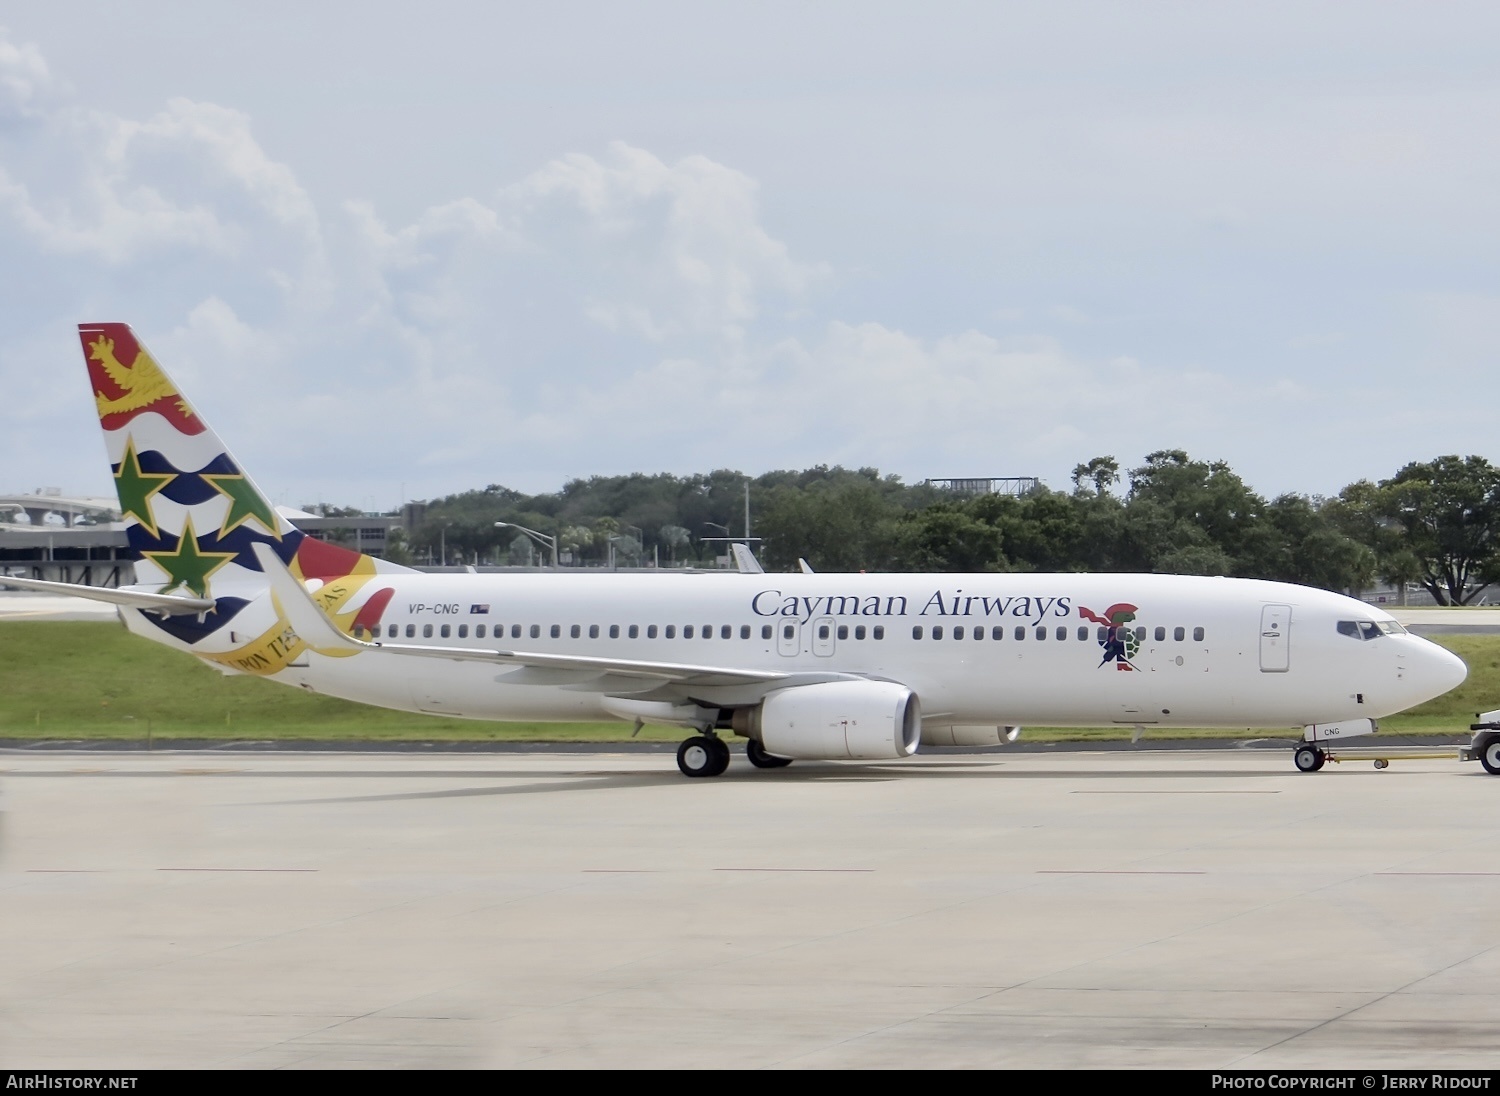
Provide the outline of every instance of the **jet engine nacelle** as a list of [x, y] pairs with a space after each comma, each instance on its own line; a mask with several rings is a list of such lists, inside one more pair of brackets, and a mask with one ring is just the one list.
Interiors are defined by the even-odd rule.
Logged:
[[922, 746], [951, 747], [971, 747], [1003, 745], [1015, 742], [1020, 736], [1021, 727], [1010, 725], [943, 725], [939, 726], [923, 726], [921, 733]]
[[896, 759], [916, 753], [920, 738], [920, 706], [916, 694], [895, 682], [849, 681], [797, 686], [771, 692], [757, 707], [735, 711], [731, 725], [737, 733], [758, 739], [768, 753], [781, 757], [799, 759]]

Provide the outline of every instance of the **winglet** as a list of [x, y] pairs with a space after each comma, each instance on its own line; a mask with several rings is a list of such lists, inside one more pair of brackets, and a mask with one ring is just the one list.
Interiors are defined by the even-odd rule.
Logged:
[[738, 572], [743, 574], [764, 573], [764, 569], [746, 544], [733, 543], [730, 547]]
[[252, 543], [252, 549], [268, 579], [272, 593], [295, 633], [313, 649], [358, 650], [374, 649], [376, 645], [357, 640], [338, 629], [318, 607], [305, 588], [291, 573], [269, 545], [263, 542]]

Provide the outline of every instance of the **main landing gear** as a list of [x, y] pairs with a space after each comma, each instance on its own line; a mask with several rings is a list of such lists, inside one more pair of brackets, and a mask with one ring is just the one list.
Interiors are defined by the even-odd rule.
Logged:
[[[679, 746], [677, 752], [677, 762], [682, 774], [691, 777], [711, 777], [724, 774], [730, 762], [730, 748], [723, 740], [711, 733], [704, 733], [684, 740]], [[769, 754], [759, 741], [749, 739], [746, 746], [746, 757], [756, 768], [769, 769], [781, 768], [791, 764], [792, 759]]]
[[760, 742], [754, 739], [748, 739], [746, 747], [746, 754], [749, 761], [758, 768], [769, 769], [784, 767], [791, 764], [792, 759], [778, 756], [768, 753]]
[[716, 736], [704, 734], [685, 739], [679, 746], [677, 752], [677, 762], [682, 774], [691, 777], [708, 777], [721, 775], [728, 767], [730, 760], [729, 746]]

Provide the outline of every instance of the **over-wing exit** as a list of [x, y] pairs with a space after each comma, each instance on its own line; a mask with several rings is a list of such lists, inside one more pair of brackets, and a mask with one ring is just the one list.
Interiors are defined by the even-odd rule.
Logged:
[[[1321, 768], [1320, 741], [1370, 732], [1376, 720], [1451, 690], [1467, 676], [1464, 662], [1368, 605], [1328, 591], [1268, 581], [1147, 574], [738, 574], [659, 573], [423, 574], [308, 537], [280, 515], [127, 325], [82, 324], [80, 334], [130, 543], [138, 557], [137, 585], [116, 591], [12, 578], [4, 583], [114, 602], [131, 632], [194, 655], [219, 669], [394, 709], [485, 720], [625, 720], [675, 724], [691, 729], [677, 753], [687, 776], [717, 776], [731, 761], [727, 741], [740, 736], [752, 764], [771, 769], [798, 759], [899, 759], [926, 745], [978, 745], [1005, 742], [1023, 725], [1077, 726], [1322, 728], [1296, 756], [1299, 768]], [[1478, 753], [1487, 770], [1500, 773], [1499, 739]]]

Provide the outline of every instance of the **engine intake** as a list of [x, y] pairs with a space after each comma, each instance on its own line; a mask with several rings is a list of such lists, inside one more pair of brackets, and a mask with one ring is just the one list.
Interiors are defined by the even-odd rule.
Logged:
[[921, 721], [919, 700], [911, 690], [891, 682], [849, 681], [795, 686], [770, 693], [757, 707], [735, 710], [730, 724], [737, 734], [757, 739], [767, 752], [777, 756], [800, 759], [896, 759], [914, 754], [919, 746]]

